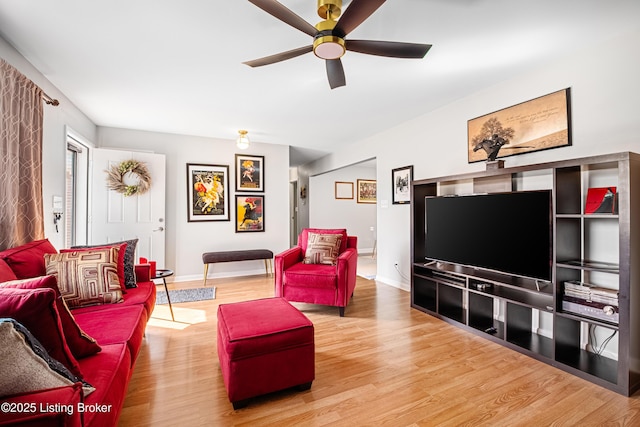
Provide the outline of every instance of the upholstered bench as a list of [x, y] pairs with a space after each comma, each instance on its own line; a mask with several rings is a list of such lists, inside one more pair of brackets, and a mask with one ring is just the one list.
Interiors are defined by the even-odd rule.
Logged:
[[206, 252], [202, 254], [202, 257], [204, 265], [204, 285], [206, 286], [207, 277], [209, 264], [213, 263], [230, 262], [238, 261], [259, 260], [263, 259], [265, 264], [265, 270], [267, 275], [272, 274], [273, 268], [272, 261], [273, 257], [273, 253], [271, 250], [263, 249], [255, 249], [251, 250], [222, 251], [212, 252]]
[[315, 377], [315, 362], [314, 329], [312, 322], [302, 313], [283, 298], [268, 298], [220, 305], [217, 314], [217, 350], [224, 382], [229, 399], [235, 410], [246, 406], [250, 398], [269, 393], [294, 387], [303, 390], [309, 389]]

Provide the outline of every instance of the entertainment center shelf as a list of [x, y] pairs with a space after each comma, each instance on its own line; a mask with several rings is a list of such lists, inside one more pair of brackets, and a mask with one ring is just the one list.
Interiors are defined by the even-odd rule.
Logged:
[[[497, 168], [484, 171], [415, 181], [411, 185], [411, 244], [412, 250], [411, 307], [621, 394], [630, 396], [640, 388], [640, 154], [624, 152], [613, 154], [509, 168]], [[505, 194], [519, 194], [531, 192], [550, 194], [549, 227], [551, 231], [550, 280], [534, 279], [516, 273], [520, 267], [497, 269], [476, 268], [474, 262], [460, 264], [446, 257], [432, 256], [435, 237], [428, 232], [428, 219], [436, 216], [433, 199], [464, 199], [469, 194], [496, 195], [489, 203]], [[589, 213], [585, 208], [590, 188], [614, 188], [616, 193], [615, 209], [608, 213]], [[466, 218], [478, 226], [500, 227], [501, 221], [483, 223], [474, 217], [474, 212], [460, 212], [462, 220]], [[509, 249], [525, 258], [531, 255], [529, 241]], [[463, 237], [462, 242], [456, 241], [454, 252], [461, 246], [484, 248], [480, 241], [465, 242]], [[448, 215], [441, 215], [448, 221], [455, 221]]]

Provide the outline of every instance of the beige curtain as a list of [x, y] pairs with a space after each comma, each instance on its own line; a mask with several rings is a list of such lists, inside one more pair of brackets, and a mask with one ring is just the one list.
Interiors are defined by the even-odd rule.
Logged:
[[44, 238], [44, 226], [42, 192], [42, 158], [43, 94], [40, 88], [4, 60], [0, 58], [0, 250]]

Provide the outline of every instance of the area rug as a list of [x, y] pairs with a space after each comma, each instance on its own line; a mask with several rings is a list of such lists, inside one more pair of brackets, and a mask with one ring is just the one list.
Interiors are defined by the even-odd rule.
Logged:
[[[206, 287], [204, 288], [193, 288], [185, 289], [169, 290], [169, 294], [172, 304], [178, 303], [199, 301], [206, 300], [215, 300], [215, 287]], [[160, 287], [158, 287], [157, 294], [156, 304], [168, 304], [167, 299], [166, 292]]]

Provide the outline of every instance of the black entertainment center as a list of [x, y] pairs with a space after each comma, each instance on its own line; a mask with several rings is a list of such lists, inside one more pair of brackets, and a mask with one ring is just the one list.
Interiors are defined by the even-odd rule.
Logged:
[[[631, 395], [640, 388], [640, 241], [640, 155], [626, 152], [557, 162], [484, 171], [412, 182], [412, 249], [411, 306], [421, 311], [624, 395]], [[591, 213], [585, 207], [590, 188], [616, 188], [616, 211]]]

